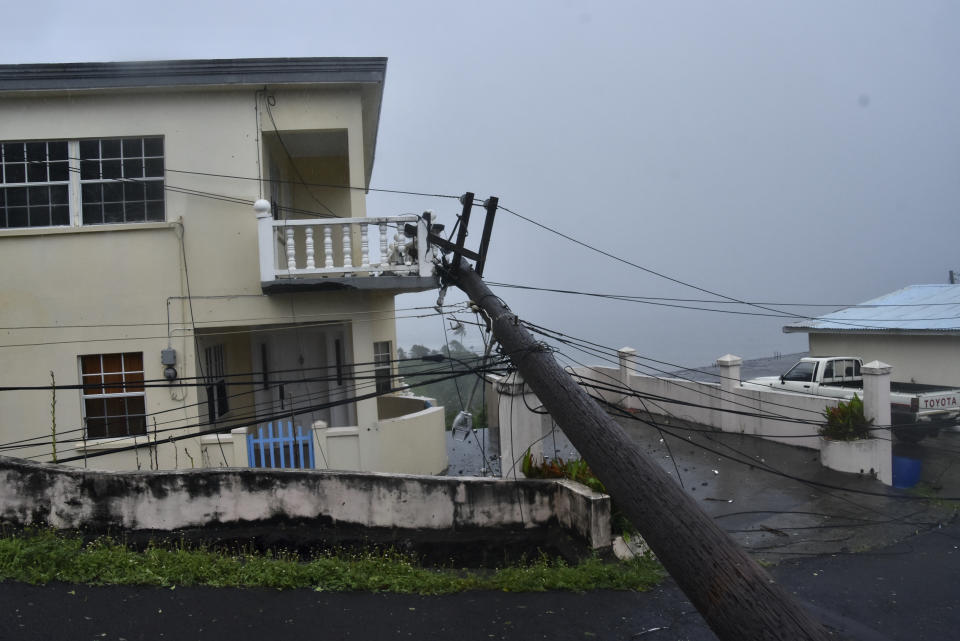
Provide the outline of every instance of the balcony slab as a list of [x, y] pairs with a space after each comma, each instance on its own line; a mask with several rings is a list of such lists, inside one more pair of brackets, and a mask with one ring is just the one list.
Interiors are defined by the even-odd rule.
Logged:
[[296, 292], [356, 290], [357, 291], [395, 291], [401, 293], [419, 292], [435, 289], [439, 286], [438, 277], [432, 276], [395, 275], [336, 277], [306, 276], [278, 279], [271, 281], [261, 281], [262, 292], [266, 294]]

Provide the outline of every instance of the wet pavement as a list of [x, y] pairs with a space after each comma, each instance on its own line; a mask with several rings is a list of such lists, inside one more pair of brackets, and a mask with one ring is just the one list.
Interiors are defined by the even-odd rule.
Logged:
[[[885, 546], [917, 533], [936, 528], [952, 518], [955, 504], [941, 499], [960, 495], [960, 433], [946, 432], [936, 439], [926, 439], [917, 448], [922, 458], [921, 484], [912, 489], [900, 490], [886, 487], [872, 477], [837, 472], [821, 467], [816, 450], [785, 445], [749, 436], [722, 433], [679, 421], [656, 418], [657, 429], [638, 420], [619, 419], [624, 428], [669, 475], [680, 480], [688, 494], [738, 542], [762, 561], [774, 563], [799, 556], [859, 552]], [[452, 475], [478, 475], [481, 466], [480, 443], [486, 439], [481, 429], [468, 442], [450, 442]], [[545, 455], [571, 459], [577, 453], [559, 430], [543, 441]]]

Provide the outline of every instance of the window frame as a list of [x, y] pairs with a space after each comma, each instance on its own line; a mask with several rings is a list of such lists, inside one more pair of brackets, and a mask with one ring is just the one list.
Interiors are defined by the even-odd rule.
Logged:
[[377, 394], [385, 394], [394, 391], [393, 384], [393, 366], [392, 341], [375, 341], [373, 345], [374, 361], [374, 374], [375, 390]]
[[[816, 375], [818, 364], [819, 363], [807, 361], [800, 361], [786, 373], [783, 376], [783, 381], [807, 383], [812, 382], [816, 379]], [[799, 378], [797, 374], [794, 374], [795, 371], [802, 371], [809, 368], [809, 378]], [[804, 376], [808, 373], [804, 372]], [[794, 373], [793, 377], [790, 376]]]
[[[0, 164], [0, 232], [27, 230], [65, 230], [117, 225], [141, 225], [163, 223], [167, 221], [166, 137], [161, 134], [142, 135], [12, 140], [0, 140], [0, 146], [21, 144], [27, 149], [26, 145], [40, 143], [47, 145], [46, 168], [49, 179], [52, 163], [63, 163], [62, 159], [50, 160], [49, 145], [59, 143], [67, 143], [67, 180], [29, 182], [29, 163], [25, 150], [24, 158], [24, 182], [6, 182], [6, 162]], [[67, 224], [52, 224], [55, 215], [51, 204], [49, 225], [29, 225], [30, 208], [25, 204], [27, 225], [10, 226], [7, 213], [6, 196], [8, 189], [39, 187], [56, 188], [67, 187]], [[84, 221], [84, 188], [91, 185], [115, 185], [120, 185], [120, 199], [106, 201], [104, 187], [100, 187], [101, 198], [95, 203], [100, 205], [101, 221]], [[81, 159], [80, 144], [91, 141], [98, 142], [98, 158]], [[121, 178], [103, 178], [103, 162], [118, 162]], [[138, 139], [141, 152], [139, 156], [124, 157], [124, 142]], [[104, 141], [116, 141], [120, 147], [120, 157], [103, 156]], [[127, 186], [135, 183], [143, 185], [143, 199], [127, 198]], [[134, 178], [124, 177], [128, 164], [140, 163], [141, 175]], [[139, 204], [143, 206], [143, 220], [126, 220], [131, 210]], [[107, 204], [119, 208], [121, 220], [107, 220]], [[147, 163], [160, 161], [160, 175], [147, 176]], [[147, 154], [147, 140], [159, 141], [160, 155]], [[96, 178], [82, 176], [90, 166], [83, 162], [96, 162], [98, 174]], [[159, 197], [155, 192], [153, 198], [147, 199], [149, 185], [160, 183]], [[151, 219], [148, 214], [152, 207], [159, 209], [160, 217]], [[5, 147], [0, 147], [0, 154], [5, 154]], [[19, 160], [9, 164], [20, 164]]]
[[[84, 437], [88, 439], [104, 439], [143, 436], [147, 434], [144, 356], [143, 352], [118, 352], [116, 353], [98, 353], [77, 355], [77, 365], [80, 382], [81, 412]], [[142, 414], [128, 412], [114, 417], [123, 416], [126, 426], [126, 434], [110, 434], [110, 415], [91, 417], [88, 412], [88, 401], [108, 400], [119, 398], [127, 399], [138, 398], [144, 407]], [[121, 367], [120, 371], [104, 371], [104, 357], [120, 356]], [[104, 419], [103, 435], [91, 435], [90, 430], [90, 422], [91, 418]], [[98, 372], [85, 372], [84, 359], [98, 357], [99, 367]], [[137, 356], [140, 361], [140, 370], [127, 370], [127, 357]], [[130, 431], [130, 418], [142, 416], [142, 431]], [[120, 381], [106, 381], [105, 376], [120, 374]], [[106, 390], [119, 387], [124, 389], [124, 392], [107, 392]], [[91, 383], [88, 379], [93, 376], [99, 376], [99, 383]], [[94, 390], [104, 390], [93, 394], [88, 385], [95, 385]], [[131, 374], [135, 375], [139, 374], [139, 379], [135, 378], [131, 380], [126, 377]], [[131, 385], [139, 382], [139, 386]], [[125, 409], [129, 409], [125, 401]], [[134, 391], [130, 391], [131, 386]]]
[[208, 423], [213, 424], [230, 412], [229, 403], [228, 388], [226, 382], [226, 343], [218, 343], [204, 348], [204, 377], [207, 400]]

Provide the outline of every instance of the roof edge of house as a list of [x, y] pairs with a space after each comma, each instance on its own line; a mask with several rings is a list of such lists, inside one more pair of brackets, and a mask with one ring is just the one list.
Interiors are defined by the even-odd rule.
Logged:
[[942, 329], [912, 329], [890, 328], [853, 328], [849, 329], [783, 326], [782, 333], [830, 334], [859, 335], [921, 335], [944, 336], [960, 336], [960, 328]]
[[387, 57], [312, 57], [307, 58], [253, 58], [162, 60], [115, 62], [53, 63], [0, 65], [0, 92], [58, 90], [108, 89], [218, 85], [231, 85], [238, 86], [271, 84], [384, 83]]

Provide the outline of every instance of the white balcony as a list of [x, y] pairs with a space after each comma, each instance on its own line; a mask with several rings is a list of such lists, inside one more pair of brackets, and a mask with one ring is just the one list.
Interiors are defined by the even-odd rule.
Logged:
[[[258, 224], [260, 276], [264, 293], [310, 289], [384, 289], [412, 291], [436, 288], [432, 251], [424, 252], [419, 249], [427, 247], [427, 221], [416, 214], [386, 217], [277, 220], [272, 217], [270, 203], [260, 199], [254, 206]], [[405, 234], [405, 225], [416, 225], [416, 236], [412, 239]]]

